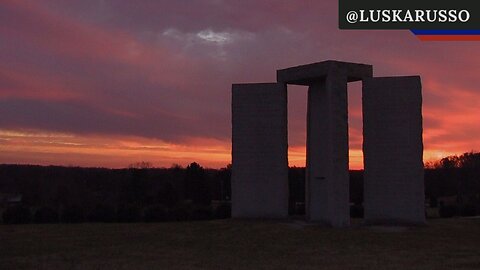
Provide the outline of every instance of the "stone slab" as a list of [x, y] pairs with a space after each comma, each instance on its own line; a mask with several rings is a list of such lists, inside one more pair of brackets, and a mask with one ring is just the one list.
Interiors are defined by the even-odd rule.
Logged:
[[337, 72], [329, 75], [323, 81], [310, 85], [308, 92], [307, 125], [307, 157], [306, 180], [306, 212], [308, 221], [318, 222], [335, 227], [345, 227], [349, 225], [349, 174], [348, 170], [349, 162], [348, 150], [347, 77], [345, 73]]
[[253, 84], [233, 84], [232, 89], [232, 218], [286, 218], [288, 214], [288, 156], [287, 149], [288, 145], [287, 132], [287, 94], [286, 85], [281, 83], [257, 83]]
[[325, 61], [283, 69], [277, 71], [277, 81], [284, 83], [298, 85], [311, 85], [312, 83], [324, 80], [327, 75], [338, 71], [347, 74], [347, 81], [349, 82], [361, 80], [365, 78], [369, 78], [373, 76], [373, 67], [370, 65], [329, 60]]
[[422, 104], [421, 81], [419, 76], [411, 76], [409, 77], [390, 77], [366, 79], [363, 83], [363, 128], [364, 140], [363, 144], [364, 156], [364, 199], [365, 223], [412, 224], [425, 224], [424, 193], [423, 144], [422, 137]]

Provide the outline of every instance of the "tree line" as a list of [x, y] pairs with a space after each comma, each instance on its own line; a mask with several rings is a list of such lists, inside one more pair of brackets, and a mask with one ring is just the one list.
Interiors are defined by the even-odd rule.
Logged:
[[[148, 161], [131, 165], [125, 169], [86, 168], [74, 167], [19, 165], [0, 165], [0, 211], [3, 223], [44, 223], [63, 222], [67, 223], [86, 222], [145, 222], [199, 220], [230, 217], [231, 179], [231, 166], [219, 169], [208, 169], [195, 162], [185, 167], [175, 165], [168, 168], [153, 168]], [[425, 174], [425, 193], [427, 206], [439, 208], [441, 216], [474, 215], [480, 212], [480, 153], [469, 152], [459, 156], [450, 156], [426, 165]], [[289, 215], [303, 215], [305, 211], [305, 168], [292, 166], [289, 170]], [[350, 171], [350, 197], [352, 217], [363, 217], [363, 171]]]

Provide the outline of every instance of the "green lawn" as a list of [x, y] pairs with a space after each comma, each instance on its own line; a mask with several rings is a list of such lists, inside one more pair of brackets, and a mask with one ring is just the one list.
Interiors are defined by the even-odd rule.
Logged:
[[19, 225], [9, 226], [0, 224], [0, 270], [11, 269], [436, 269], [480, 269], [480, 219], [430, 219], [428, 226], [412, 228], [359, 227], [346, 229], [334, 229], [294, 222], [221, 220], [201, 222], [138, 224]]

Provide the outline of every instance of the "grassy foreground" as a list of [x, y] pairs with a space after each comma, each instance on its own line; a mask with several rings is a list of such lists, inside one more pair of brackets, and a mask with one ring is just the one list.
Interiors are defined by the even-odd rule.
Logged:
[[201, 222], [138, 224], [18, 225], [14, 226], [0, 225], [0, 269], [220, 269], [436, 269], [480, 269], [480, 219], [439, 219], [430, 221], [427, 227], [410, 228], [361, 227], [345, 229], [333, 229], [296, 222], [290, 222], [222, 220]]

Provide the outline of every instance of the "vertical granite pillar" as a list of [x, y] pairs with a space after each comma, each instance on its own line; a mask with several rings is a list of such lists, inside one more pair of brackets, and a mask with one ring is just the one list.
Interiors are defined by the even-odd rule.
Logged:
[[424, 195], [424, 183], [422, 127], [422, 97], [420, 76], [411, 77], [391, 77], [366, 79], [363, 83], [363, 109], [364, 141], [363, 145], [364, 157], [364, 197], [365, 223], [416, 224], [425, 224]]
[[346, 73], [338, 70], [327, 75], [323, 81], [313, 83], [309, 86], [308, 93], [307, 126], [306, 202], [308, 220], [317, 221], [336, 227], [349, 226], [349, 177], [348, 168], [349, 164], [348, 151], [347, 80]]
[[373, 68], [369, 65], [336, 61], [325, 61], [316, 63], [288, 68], [277, 71], [277, 81], [289, 84], [308, 86], [307, 133], [306, 196], [306, 218], [311, 221], [323, 223], [335, 227], [341, 227], [348, 226], [350, 221], [349, 210], [349, 183], [348, 128], [347, 83], [372, 77]]
[[288, 145], [287, 132], [287, 94], [286, 85], [282, 83], [257, 83], [253, 84], [233, 84], [232, 89], [232, 218], [286, 218], [288, 214], [288, 160], [287, 149]]

